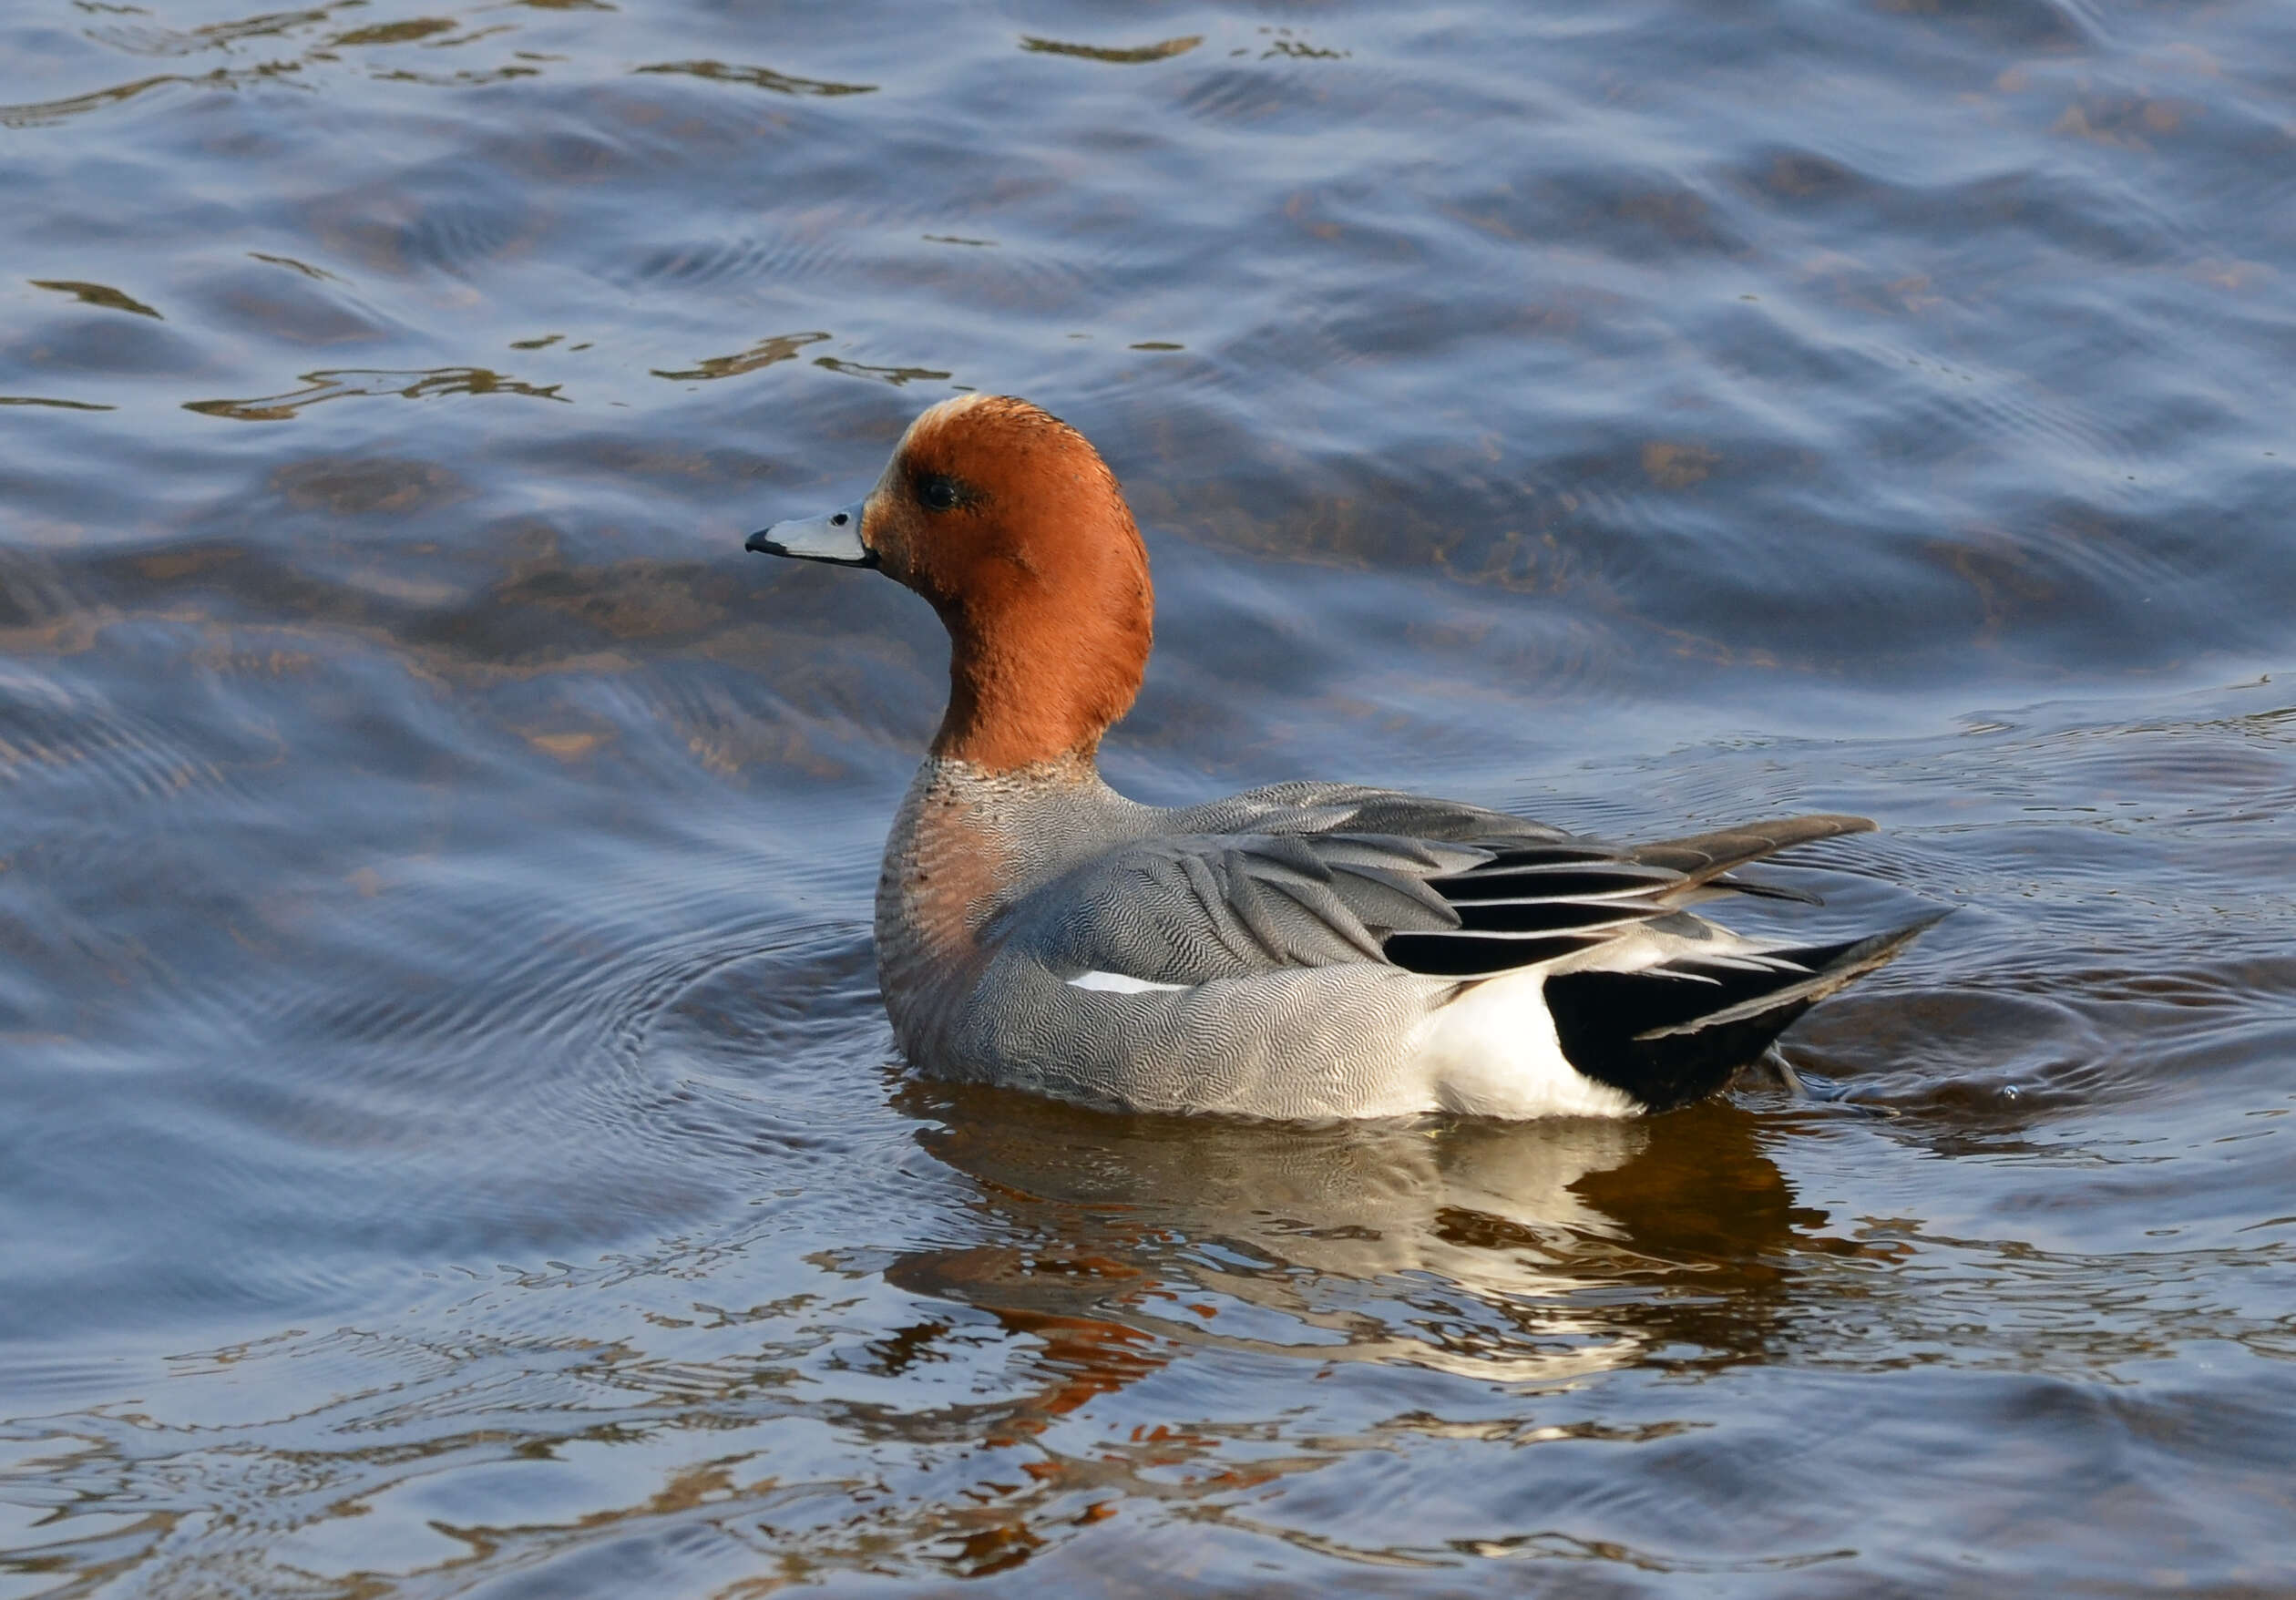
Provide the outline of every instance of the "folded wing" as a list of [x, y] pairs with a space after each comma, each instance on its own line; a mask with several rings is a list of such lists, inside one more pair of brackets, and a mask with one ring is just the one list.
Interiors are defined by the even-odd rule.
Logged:
[[1361, 834], [1160, 836], [1128, 845], [1056, 880], [1013, 908], [1010, 934], [1063, 976], [1114, 975], [1151, 984], [1188, 984], [1283, 968], [1384, 961], [1383, 943], [1399, 932], [1455, 928], [1460, 916], [1429, 883], [1434, 877], [1488, 859], [1489, 852], [1393, 836]]
[[1797, 892], [1727, 878], [1727, 872], [1792, 845], [1872, 829], [1867, 819], [1839, 815], [1809, 815], [1761, 823], [1686, 838], [1635, 846], [1614, 846], [1583, 838], [1500, 846], [1485, 862], [1430, 877], [1427, 883], [1459, 916], [1453, 928], [1400, 930], [1385, 944], [1387, 959], [1412, 970], [1455, 978], [1488, 977], [1588, 951], [1644, 924], [1657, 923], [1718, 892], [1807, 898]]
[[[1871, 828], [1864, 819], [1839, 816], [1798, 817], [1646, 846], [1617, 846], [1561, 834], [1496, 813], [1376, 791], [1287, 785], [1225, 803], [1235, 815], [1189, 819], [1239, 824], [1244, 831], [1165, 835], [1131, 843], [1079, 867], [1012, 908], [1006, 930], [1062, 975], [1177, 986], [1281, 968], [1379, 961], [1432, 976], [1472, 980], [1582, 954], [1718, 892], [1789, 893], [1726, 878], [1728, 870], [1789, 845]], [[1362, 823], [1413, 824], [1412, 835], [1362, 827]], [[1327, 825], [1324, 832], [1300, 828], [1308, 818]]]

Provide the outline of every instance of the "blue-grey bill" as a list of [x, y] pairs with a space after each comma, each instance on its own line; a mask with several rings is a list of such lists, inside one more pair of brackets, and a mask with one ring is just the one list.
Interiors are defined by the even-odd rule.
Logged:
[[856, 567], [876, 567], [878, 556], [862, 542], [863, 501], [817, 517], [779, 522], [749, 536], [743, 548], [750, 551]]

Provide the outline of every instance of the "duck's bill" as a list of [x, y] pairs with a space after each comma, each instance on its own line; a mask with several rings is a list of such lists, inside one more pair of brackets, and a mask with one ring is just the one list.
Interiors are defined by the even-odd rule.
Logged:
[[879, 564], [876, 553], [862, 543], [863, 501], [849, 506], [815, 518], [779, 522], [749, 536], [743, 548], [750, 551], [856, 567], [873, 568]]

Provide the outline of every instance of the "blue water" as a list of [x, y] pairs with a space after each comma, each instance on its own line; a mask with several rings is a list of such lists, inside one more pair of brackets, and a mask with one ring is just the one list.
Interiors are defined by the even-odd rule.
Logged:
[[[1498, 5], [793, 5], [546, 0], [432, 11], [385, 0], [241, 15], [226, 1], [18, 0], [0, 25], [0, 1596], [755, 1596], [798, 1585], [841, 1595], [2237, 1595], [2296, 1587], [2296, 9], [2098, 0]], [[944, 645], [923, 603], [876, 578], [742, 555], [749, 528], [853, 498], [915, 411], [962, 387], [1025, 394], [1097, 441], [1141, 515], [1159, 588], [1158, 655], [1105, 767], [1132, 794], [1173, 802], [1297, 774], [1401, 784], [1625, 836], [1811, 808], [1881, 820], [1783, 868], [1844, 926], [1959, 906], [1899, 965], [1810, 1013], [1784, 1047], [1800, 1078], [1641, 1124], [1290, 1129], [1115, 1118], [909, 1081], [876, 1000], [867, 910], [884, 826], [939, 710]]]

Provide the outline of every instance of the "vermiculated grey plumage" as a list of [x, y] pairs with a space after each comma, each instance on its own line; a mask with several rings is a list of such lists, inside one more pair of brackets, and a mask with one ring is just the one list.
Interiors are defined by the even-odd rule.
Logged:
[[[904, 1050], [922, 1070], [1121, 1106], [1307, 1118], [1423, 1108], [1410, 1078], [1427, 1020], [1477, 984], [1538, 969], [1570, 1066], [1645, 1109], [1662, 1109], [1717, 1090], [1816, 997], [1894, 954], [1913, 930], [1837, 950], [1758, 952], [1682, 908], [1738, 887], [1726, 873], [1786, 846], [1870, 827], [1859, 818], [1791, 818], [1647, 846], [1614, 846], [1482, 808], [1353, 785], [1284, 784], [1198, 807], [1158, 809], [1122, 799], [1089, 773], [1055, 785], [935, 761], [922, 769], [894, 829], [880, 891], [878, 938], [888, 1000]], [[922, 947], [933, 884], [979, 872], [992, 859], [999, 893], [971, 921], [967, 955]], [[1705, 1030], [1683, 1027], [1707, 1012], [1729, 1013]]]

